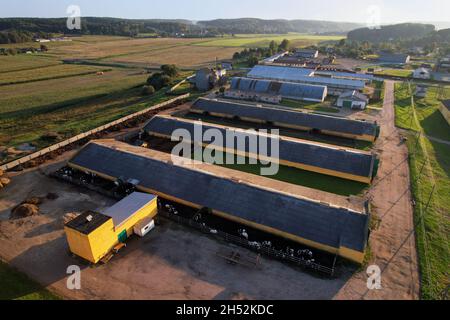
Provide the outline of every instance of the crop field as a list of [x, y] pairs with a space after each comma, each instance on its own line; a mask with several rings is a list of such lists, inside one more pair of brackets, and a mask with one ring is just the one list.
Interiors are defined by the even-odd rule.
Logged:
[[268, 46], [271, 41], [275, 41], [281, 43], [285, 39], [289, 39], [294, 46], [304, 46], [313, 45], [325, 41], [336, 41], [346, 38], [342, 36], [332, 36], [310, 35], [291, 33], [290, 34], [280, 35], [247, 35], [243, 34], [232, 37], [226, 37], [219, 39], [205, 41], [195, 44], [201, 46], [224, 47], [255, 47]]
[[[147, 75], [138, 74], [127, 71], [111, 71], [101, 76], [93, 75], [79, 76], [63, 79], [50, 80], [0, 87], [0, 144], [8, 147], [27, 142], [39, 142], [40, 136], [46, 132], [54, 130], [64, 135], [76, 133], [83, 129], [91, 129], [89, 125], [103, 121], [93, 121], [99, 117], [105, 116], [104, 122], [119, 114], [130, 112], [133, 109], [125, 109], [126, 105], [121, 104], [126, 97], [116, 93], [128, 90], [145, 82]], [[114, 107], [107, 105], [96, 105], [97, 99], [114, 93], [118, 95], [109, 101]], [[135, 92], [135, 96], [139, 96], [139, 92]]]
[[[396, 84], [396, 126], [410, 130], [408, 137], [408, 147], [410, 154], [409, 164], [411, 172], [412, 190], [416, 203], [414, 213], [415, 217], [416, 233], [421, 273], [422, 291], [422, 297], [426, 299], [440, 299], [444, 291], [449, 284], [448, 269], [450, 262], [450, 249], [448, 245], [450, 230], [450, 175], [450, 146], [432, 137], [450, 141], [450, 128], [437, 109], [438, 104], [437, 93], [437, 88], [431, 88], [426, 98], [415, 101], [411, 100], [411, 94], [414, 88], [409, 88], [408, 84]], [[446, 87], [443, 98], [450, 98], [450, 88]], [[423, 133], [419, 137], [418, 132]]]
[[34, 69], [25, 70], [14, 72], [10, 72], [3, 74], [0, 80], [0, 86], [5, 85], [9, 85], [30, 82], [55, 79], [75, 76], [80, 75], [85, 75], [99, 72], [100, 71], [110, 71], [96, 67], [76, 65], [59, 64], [53, 66], [36, 68]]
[[124, 56], [108, 58], [103, 61], [108, 61], [126, 63], [144, 63], [151, 67], [156, 67], [162, 64], [175, 64], [184, 69], [196, 68], [207, 65], [214, 65], [216, 60], [230, 59], [237, 50], [233, 48], [203, 47], [197, 46], [181, 46], [176, 46], [168, 48], [163, 48], [142, 53], [125, 55]]
[[54, 59], [54, 58], [42, 56], [34, 54], [30, 55], [26, 54], [10, 56], [0, 56], [0, 71], [2, 79], [6, 76], [3, 73], [19, 71], [28, 70], [50, 66], [54, 66], [62, 63], [63, 62]]
[[113, 39], [112, 37], [108, 37], [103, 41], [101, 41], [101, 37], [97, 36], [95, 41], [89, 41], [92, 37], [84, 37], [76, 38], [72, 41], [65, 44], [67, 45], [52, 47], [53, 43], [48, 44], [50, 49], [49, 54], [58, 56], [58, 57], [66, 59], [103, 59], [133, 54], [155, 52], [164, 49], [186, 45], [188, 45], [202, 40], [196, 39], [185, 39], [163, 38], [139, 39], [118, 37], [118, 39]]

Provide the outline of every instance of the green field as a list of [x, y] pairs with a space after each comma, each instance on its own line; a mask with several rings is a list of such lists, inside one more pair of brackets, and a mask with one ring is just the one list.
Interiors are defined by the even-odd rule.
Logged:
[[21, 273], [2, 262], [0, 262], [0, 300], [59, 300], [60, 298], [50, 292], [37, 283], [30, 279], [25, 274]]
[[331, 102], [329, 101], [325, 103], [317, 102], [299, 101], [297, 100], [283, 99], [281, 103], [281, 105], [291, 108], [296, 109], [304, 109], [318, 112], [331, 113], [340, 113], [340, 110], [336, 108], [332, 107]]
[[[34, 82], [0, 87], [0, 142], [3, 146], [10, 147], [19, 145], [23, 143], [32, 143], [38, 148], [42, 148], [56, 142], [141, 110], [158, 103], [174, 97], [166, 94], [164, 89], [150, 97], [141, 97], [141, 87], [148, 75], [124, 70], [115, 70], [100, 76], [95, 75], [79, 76], [62, 79]], [[57, 141], [47, 139], [48, 133], [58, 133]], [[6, 162], [13, 159], [6, 155], [1, 161]]]
[[[1, 79], [6, 75], [3, 73], [18, 71], [27, 70], [31, 70], [48, 66], [52, 66], [57, 65], [62, 63], [62, 62], [53, 58], [34, 54], [32, 55], [24, 54], [19, 55], [11, 56], [0, 56], [0, 73], [2, 74]], [[2, 47], [5, 45], [0, 45]]]
[[[417, 101], [417, 106], [410, 98], [414, 88], [409, 88], [408, 84], [397, 84], [395, 96], [396, 116], [396, 123], [399, 127], [411, 130], [407, 144], [410, 154], [409, 164], [410, 164], [412, 190], [416, 203], [414, 212], [421, 278], [422, 299], [441, 299], [444, 289], [450, 284], [448, 270], [450, 263], [449, 233], [450, 229], [450, 146], [425, 137], [424, 134], [442, 138], [449, 138], [450, 128], [437, 109], [436, 89], [429, 90], [427, 98]], [[448, 87], [446, 93], [448, 99], [449, 89]], [[423, 133], [420, 137], [417, 132]]]
[[100, 71], [110, 71], [110, 69], [98, 68], [99, 67], [77, 65], [63, 64], [54, 65], [46, 67], [42, 67], [34, 69], [29, 69], [21, 71], [11, 72], [3, 74], [0, 80], [0, 86], [5, 85], [17, 84], [38, 81], [49, 80], [54, 79], [58, 79], [80, 75], [86, 75], [96, 73]]
[[324, 41], [336, 41], [346, 38], [342, 36], [331, 36], [311, 35], [291, 33], [290, 34], [278, 35], [250, 34], [238, 34], [233, 37], [229, 36], [218, 39], [205, 41], [195, 44], [201, 46], [226, 47], [248, 47], [246, 48], [263, 47], [268, 46], [271, 41], [275, 41], [280, 43], [285, 39], [289, 39], [294, 46], [307, 46], [317, 44]]
[[[284, 166], [280, 166], [278, 174], [274, 176], [264, 176], [268, 178], [297, 185], [319, 190], [344, 196], [357, 195], [361, 194], [366, 190], [368, 186], [362, 183], [352, 181], [308, 171], [302, 170], [295, 168]], [[265, 166], [259, 165], [252, 165], [248, 164], [244, 165], [237, 164], [233, 165], [222, 165], [227, 168], [257, 175], [260, 175], [260, 169]]]
[[400, 69], [384, 69], [380, 71], [378, 71], [374, 74], [377, 76], [389, 76], [396, 77], [407, 78], [412, 77], [413, 72], [412, 70]]

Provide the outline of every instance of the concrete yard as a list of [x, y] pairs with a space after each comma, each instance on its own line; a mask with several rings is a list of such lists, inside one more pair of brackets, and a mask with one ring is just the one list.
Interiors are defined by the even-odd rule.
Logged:
[[[333, 299], [351, 275], [351, 269], [344, 268], [339, 278], [332, 280], [311, 275], [288, 265], [272, 260], [264, 258], [260, 270], [253, 270], [240, 266], [233, 266], [216, 256], [217, 252], [224, 249], [232, 251], [237, 248], [228, 244], [220, 242], [193, 230], [164, 220], [161, 226], [143, 240], [135, 238], [131, 240], [128, 247], [106, 265], [93, 268], [82, 264], [68, 254], [68, 249], [63, 230], [62, 218], [65, 213], [75, 211], [109, 207], [115, 201], [86, 190], [49, 178], [44, 174], [52, 171], [65, 162], [60, 158], [58, 163], [48, 164], [43, 168], [21, 173], [14, 177], [14, 184], [0, 196], [0, 257], [52, 290], [66, 298], [75, 299], [286, 299]], [[41, 207], [42, 214], [19, 220], [8, 220], [11, 208], [28, 197], [45, 195], [48, 191], [59, 194], [59, 199], [45, 201]], [[74, 264], [82, 267], [81, 290], [70, 291], [66, 287], [67, 276], [66, 271], [67, 267]], [[105, 283], [113, 284], [105, 287]]]

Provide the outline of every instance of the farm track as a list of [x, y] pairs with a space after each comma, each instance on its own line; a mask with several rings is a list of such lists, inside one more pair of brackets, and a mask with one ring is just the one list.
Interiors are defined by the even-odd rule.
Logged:
[[367, 264], [379, 266], [381, 273], [382, 290], [368, 290], [366, 269], [353, 276], [335, 298], [342, 299], [369, 300], [373, 299], [392, 300], [414, 300], [419, 298], [420, 286], [415, 235], [410, 178], [408, 162], [408, 151], [406, 145], [402, 143], [400, 132], [395, 125], [394, 96], [394, 85], [393, 81], [386, 81], [384, 105], [380, 121], [381, 129], [381, 135], [374, 148], [380, 153], [381, 163], [379, 173], [368, 195], [372, 200], [375, 215], [380, 219], [378, 228], [372, 231], [370, 242], [372, 253], [372, 257]]

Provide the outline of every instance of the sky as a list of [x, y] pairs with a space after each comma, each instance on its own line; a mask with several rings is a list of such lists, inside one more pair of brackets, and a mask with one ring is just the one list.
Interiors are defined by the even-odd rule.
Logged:
[[303, 19], [371, 23], [375, 20], [381, 24], [399, 22], [450, 22], [450, 0], [444, 0], [285, 0], [228, 0], [224, 1], [212, 0], [0, 0], [0, 17], [65, 17], [68, 6], [77, 4], [81, 10], [81, 16], [90, 16], [149, 19], [153, 18], [166, 19], [208, 20], [222, 18], [235, 18], [250, 17], [268, 19]]

